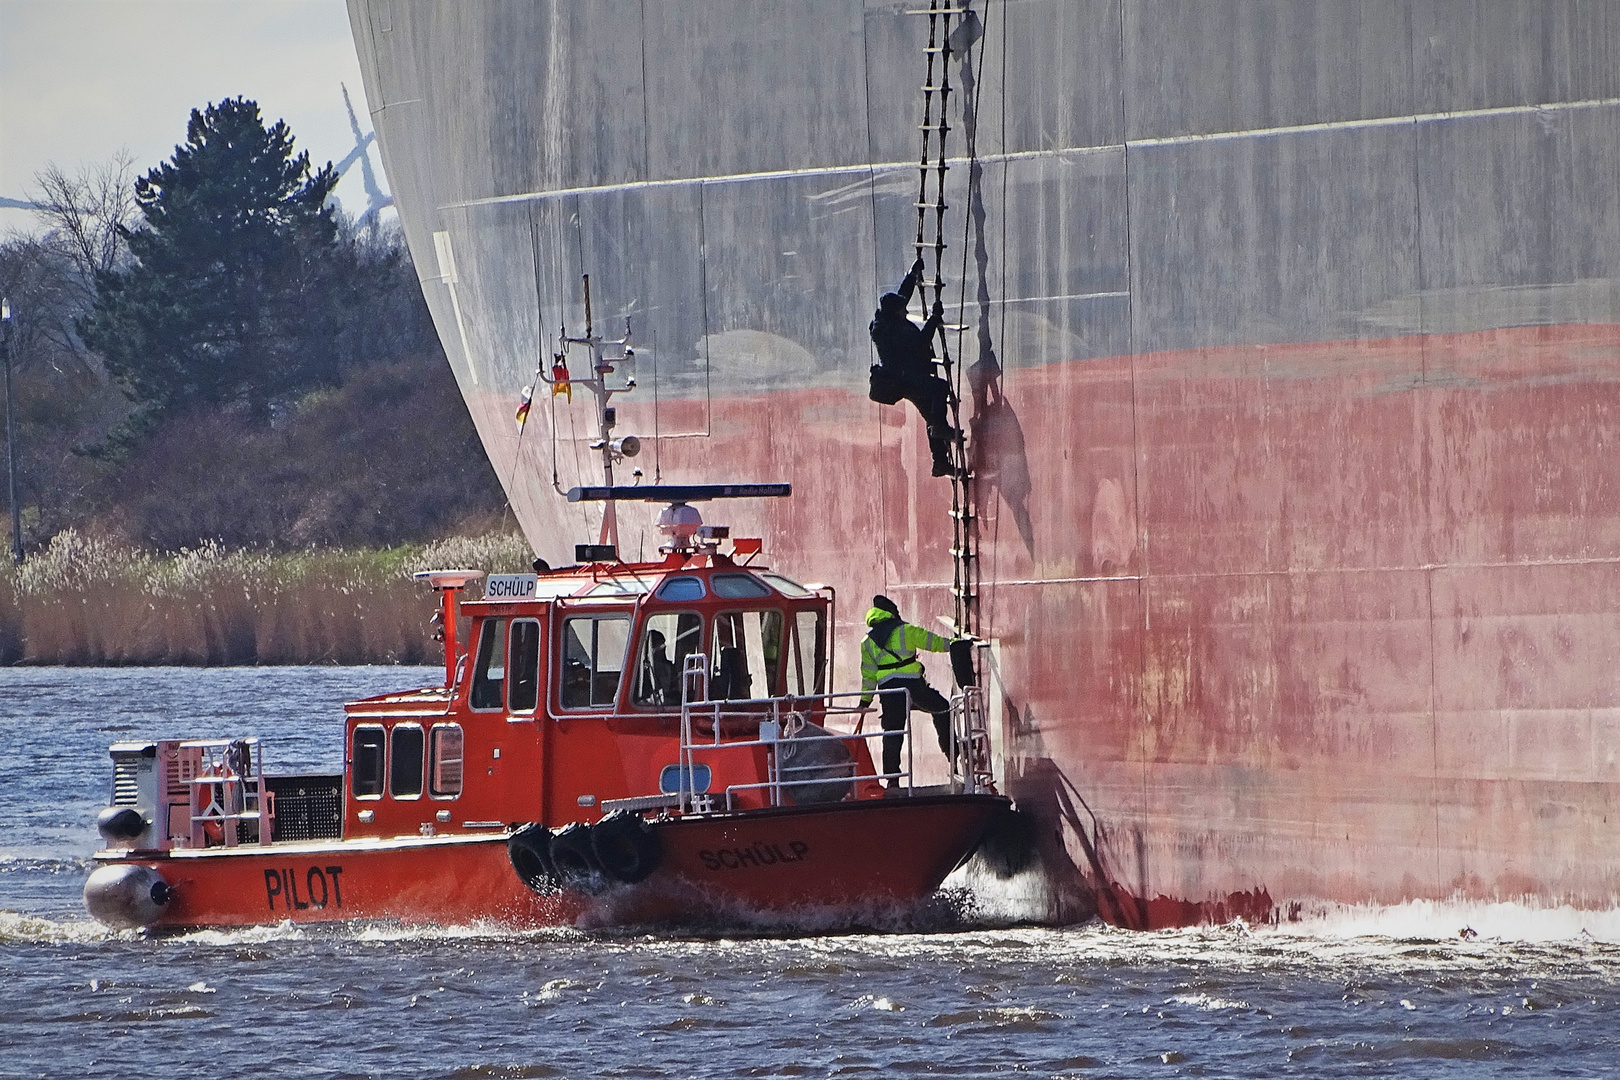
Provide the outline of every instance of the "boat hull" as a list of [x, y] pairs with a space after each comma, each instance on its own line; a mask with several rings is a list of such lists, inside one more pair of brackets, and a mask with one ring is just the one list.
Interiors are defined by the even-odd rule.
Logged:
[[1008, 800], [994, 796], [943, 795], [857, 801], [803, 809], [781, 809], [669, 819], [654, 826], [664, 854], [657, 872], [636, 886], [612, 886], [596, 896], [570, 891], [536, 894], [523, 885], [509, 863], [505, 834], [474, 838], [422, 838], [245, 847], [153, 857], [150, 853], [98, 856], [99, 867], [86, 887], [87, 900], [102, 889], [103, 876], [130, 866], [148, 868], [163, 880], [169, 897], [157, 919], [122, 918], [109, 904], [91, 906], [105, 922], [159, 929], [378, 920], [440, 925], [488, 924], [515, 928], [659, 924], [751, 925], [777, 921], [797, 911], [815, 911], [820, 925], [866, 920], [886, 907], [906, 908], [930, 897], [949, 873], [973, 852], [993, 820], [1009, 808]]

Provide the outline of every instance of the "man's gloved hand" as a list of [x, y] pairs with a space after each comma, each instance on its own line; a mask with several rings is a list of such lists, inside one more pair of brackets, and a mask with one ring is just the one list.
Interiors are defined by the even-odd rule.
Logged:
[[925, 269], [923, 257], [919, 256], [914, 262], [910, 270], [910, 275], [914, 277], [920, 278]]
[[932, 312], [935, 317], [943, 317], [944, 311], [943, 301], [937, 298], [933, 306]]

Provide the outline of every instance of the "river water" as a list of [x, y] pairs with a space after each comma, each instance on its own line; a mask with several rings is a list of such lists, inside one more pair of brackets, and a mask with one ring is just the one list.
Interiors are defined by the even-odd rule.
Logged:
[[[964, 917], [947, 932], [723, 939], [665, 938], [558, 931], [516, 934], [476, 927], [423, 931], [384, 925], [194, 933], [163, 938], [109, 933], [82, 915], [79, 898], [111, 776], [106, 744], [117, 739], [258, 734], [272, 740], [267, 763], [278, 771], [339, 766], [342, 700], [435, 681], [437, 668], [0, 670], [0, 1077], [263, 1076], [336, 1077], [777, 1077], [935, 1074], [969, 1076], [1620, 1076], [1620, 915], [1422, 904], [1340, 913], [1281, 929], [1234, 926], [1159, 933], [1001, 925], [1018, 907], [1017, 885], [955, 884]], [[974, 912], [998, 911], [997, 925], [974, 925]]]

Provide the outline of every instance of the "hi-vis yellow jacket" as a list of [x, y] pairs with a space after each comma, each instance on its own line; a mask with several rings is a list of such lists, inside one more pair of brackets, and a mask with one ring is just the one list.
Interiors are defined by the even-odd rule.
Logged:
[[902, 621], [888, 611], [873, 606], [866, 614], [865, 621], [869, 629], [889, 619], [898, 624], [887, 633], [881, 646], [869, 632], [861, 641], [862, 708], [868, 706], [881, 680], [899, 676], [923, 676], [924, 669], [916, 654], [919, 649], [937, 652], [949, 651], [949, 639]]

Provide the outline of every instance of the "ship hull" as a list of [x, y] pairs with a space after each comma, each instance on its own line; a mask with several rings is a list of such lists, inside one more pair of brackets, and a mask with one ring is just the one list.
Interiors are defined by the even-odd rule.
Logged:
[[[1611, 461], [1620, 423], [1620, 4], [1255, 3], [1238, 19], [1220, 5], [1114, 0], [981, 3], [987, 37], [973, 69], [954, 68], [953, 156], [972, 127], [978, 160], [954, 160], [947, 191], [954, 359], [996, 375], [964, 404], [979, 489], [980, 615], [1006, 787], [1061, 837], [1047, 851], [1053, 919], [1096, 913], [1131, 926], [1292, 914], [1318, 904], [1465, 898], [1611, 908], [1620, 902], [1620, 839], [1609, 825], [1619, 795], [1620, 491]], [[584, 328], [580, 275], [590, 273], [597, 329], [636, 333], [639, 390], [619, 399], [619, 432], [641, 435], [649, 480], [793, 482], [792, 505], [727, 508], [734, 535], [763, 535], [771, 558], [841, 590], [840, 672], [851, 672], [865, 596], [886, 591], [915, 622], [953, 612], [949, 485], [934, 478], [916, 415], [866, 400], [870, 309], [911, 259], [924, 36], [913, 2], [470, 5], [350, 0], [355, 39], [392, 188], [446, 350], [498, 474], [531, 541], [553, 561], [598, 524], [556, 491], [596, 479], [589, 403], [542, 394], [521, 432], [511, 414], [560, 327]], [[654, 534], [622, 514], [621, 543], [651, 552]]]

